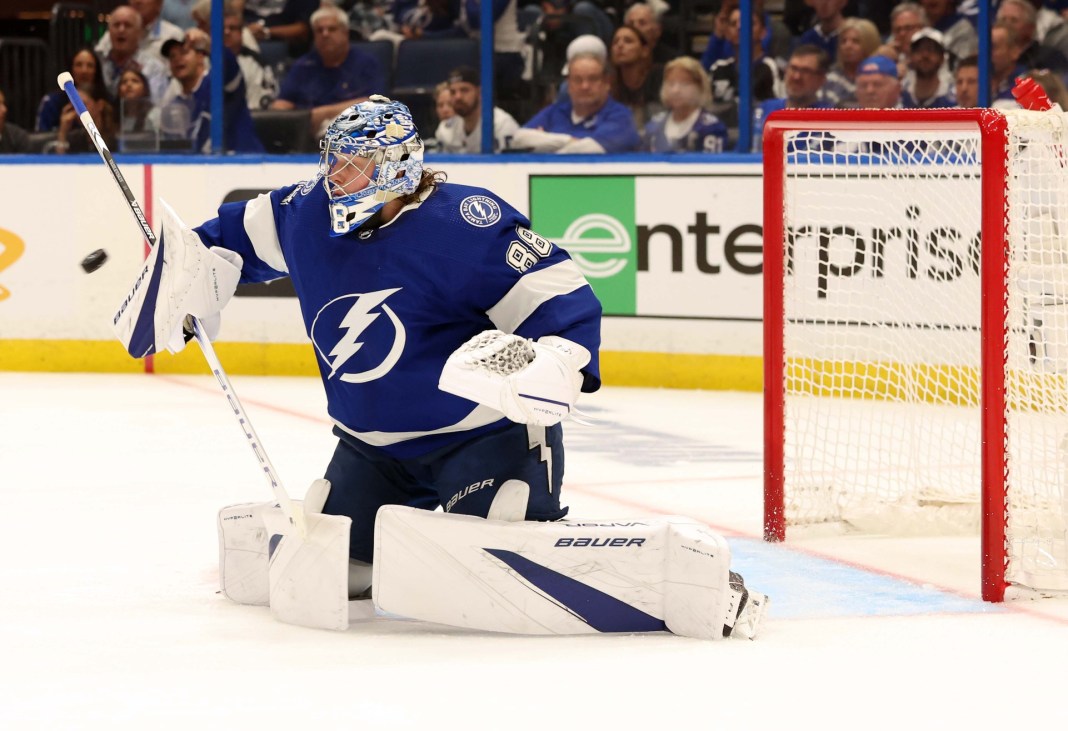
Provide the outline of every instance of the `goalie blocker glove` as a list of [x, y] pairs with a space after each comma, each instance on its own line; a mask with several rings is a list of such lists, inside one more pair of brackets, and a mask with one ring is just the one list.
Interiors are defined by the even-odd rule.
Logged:
[[558, 336], [545, 336], [535, 342], [497, 330], [482, 332], [460, 347], [448, 359], [439, 380], [441, 390], [496, 409], [514, 422], [544, 426], [554, 425], [568, 417], [579, 395], [583, 379], [581, 371], [590, 361], [591, 355], [583, 346]]
[[140, 358], [166, 349], [176, 354], [184, 347], [187, 340], [183, 331], [188, 315], [200, 318], [210, 339], [217, 335], [220, 322], [219, 313], [232, 296], [241, 277], [242, 259], [239, 254], [221, 247], [207, 248], [196, 233], [185, 226], [174, 211], [163, 201], [162, 233], [128, 294], [115, 314], [113, 322], [117, 335], [132, 357]]

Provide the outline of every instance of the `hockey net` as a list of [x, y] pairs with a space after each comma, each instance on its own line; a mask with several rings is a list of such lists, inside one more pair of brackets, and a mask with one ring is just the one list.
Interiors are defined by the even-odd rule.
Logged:
[[770, 118], [765, 135], [765, 533], [769, 540], [783, 540], [788, 528], [824, 526], [895, 535], [981, 532], [983, 597], [998, 602], [1009, 584], [1054, 591], [1068, 590], [1068, 146], [1068, 128], [1059, 112], [935, 111], [790, 112]]

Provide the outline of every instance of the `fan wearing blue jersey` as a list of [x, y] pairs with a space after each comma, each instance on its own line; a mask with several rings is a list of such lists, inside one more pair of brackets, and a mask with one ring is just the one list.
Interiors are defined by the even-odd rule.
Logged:
[[643, 137], [644, 150], [657, 153], [678, 152], [697, 152], [718, 153], [724, 150], [728, 132], [726, 126], [706, 107], [712, 102], [708, 76], [698, 61], [689, 57], [679, 57], [666, 64], [660, 96], [666, 110], [655, 115], [645, 126]]
[[[730, 569], [727, 541], [689, 518], [654, 518], [631, 522], [558, 523], [568, 512], [561, 502], [564, 461], [561, 422], [571, 414], [579, 394], [599, 389], [600, 302], [568, 253], [530, 229], [530, 220], [488, 189], [445, 182], [443, 174], [423, 168], [423, 145], [406, 105], [376, 95], [346, 109], [327, 128], [317, 177], [244, 202], [223, 204], [215, 218], [189, 230], [165, 207], [163, 234], [116, 318], [129, 353], [140, 356], [159, 348], [181, 349], [184, 314], [195, 314], [209, 333], [238, 281], [263, 282], [290, 276], [318, 363], [338, 444], [324, 474], [306, 494], [299, 510], [329, 530], [329, 536], [288, 526], [274, 503], [230, 506], [220, 511], [221, 581], [225, 595], [241, 603], [270, 605], [277, 616], [293, 623], [336, 628], [348, 626], [344, 597], [361, 597], [372, 587], [375, 603], [386, 612], [474, 628], [530, 633], [671, 631], [701, 638], [752, 637], [768, 604], [764, 595], [749, 591]], [[589, 573], [612, 580], [583, 583]]]

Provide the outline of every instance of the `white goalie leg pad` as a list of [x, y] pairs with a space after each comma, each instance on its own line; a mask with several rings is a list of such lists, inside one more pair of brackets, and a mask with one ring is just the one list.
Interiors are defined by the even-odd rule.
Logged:
[[220, 557], [220, 583], [223, 594], [232, 601], [243, 604], [267, 606], [269, 602], [268, 557], [268, 534], [264, 514], [269, 511], [282, 512], [276, 502], [246, 503], [227, 506], [220, 510], [218, 516], [218, 526]]
[[316, 628], [344, 630], [349, 626], [348, 601], [350, 518], [346, 516], [329, 515], [319, 512], [329, 493], [329, 481], [315, 480], [300, 508], [304, 514], [305, 536], [293, 531], [293, 526], [281, 511], [264, 513], [271, 544], [268, 570], [269, 600], [272, 616], [283, 622]]
[[315, 480], [302, 501], [293, 501], [294, 508], [304, 512], [308, 535], [304, 538], [290, 533], [292, 529], [288, 519], [277, 503], [249, 503], [227, 506], [220, 511], [218, 520], [220, 543], [220, 577], [223, 594], [237, 603], [269, 606], [279, 620], [301, 625], [334, 629], [347, 629], [349, 584], [351, 579], [365, 588], [370, 585], [370, 568], [365, 565], [350, 570], [348, 553], [350, 518], [320, 513], [329, 493], [329, 481]]
[[[266, 513], [273, 513], [280, 520], [285, 520], [281, 507], [275, 502], [236, 504], [222, 508], [218, 515], [218, 526], [220, 557], [220, 583], [223, 594], [236, 603], [265, 606], [269, 605], [269, 581], [268, 577], [269, 535], [266, 523]], [[303, 499], [291, 501], [295, 509], [320, 514], [328, 496], [330, 483], [326, 480], [315, 480]]]
[[348, 603], [350, 517], [305, 512], [306, 536], [285, 532], [292, 529], [284, 516], [267, 515], [268, 528], [272, 535], [282, 535], [270, 555], [269, 570], [269, 597], [271, 612], [276, 619], [291, 624], [324, 629], [346, 630], [349, 622]]
[[386, 612], [453, 626], [522, 634], [580, 634], [669, 630], [682, 636], [721, 639], [729, 603], [729, 549], [723, 537], [689, 518], [675, 517], [614, 521], [560, 522], [507, 522], [431, 512], [399, 506], [383, 506], [376, 518], [373, 597], [377, 606]]
[[132, 357], [140, 358], [166, 349], [176, 353], [184, 347], [183, 325], [188, 314], [203, 319], [209, 336], [218, 331], [218, 314], [232, 296], [240, 279], [243, 261], [237, 253], [218, 247], [208, 249], [194, 231], [185, 226], [174, 211], [162, 200], [162, 235], [138, 274], [133, 286], [114, 316], [113, 323], [117, 335]]
[[529, 499], [530, 488], [526, 482], [514, 479], [505, 481], [499, 488], [488, 509], [487, 518], [491, 520], [514, 522], [523, 521], [526, 515]]

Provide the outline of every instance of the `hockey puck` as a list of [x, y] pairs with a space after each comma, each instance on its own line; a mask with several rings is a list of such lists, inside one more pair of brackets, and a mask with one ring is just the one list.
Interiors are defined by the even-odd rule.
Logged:
[[108, 255], [103, 249], [98, 249], [86, 256], [81, 262], [82, 269], [87, 273], [91, 273], [97, 270], [107, 261]]

